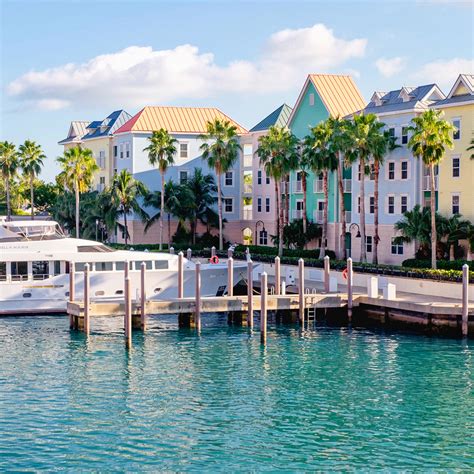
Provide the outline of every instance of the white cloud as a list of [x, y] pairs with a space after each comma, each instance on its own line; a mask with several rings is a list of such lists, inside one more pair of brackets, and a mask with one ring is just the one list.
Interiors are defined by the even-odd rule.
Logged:
[[41, 71], [31, 71], [17, 78], [8, 85], [8, 93], [20, 100], [53, 110], [73, 104], [100, 104], [116, 107], [137, 107], [149, 104], [163, 103], [181, 99], [204, 98], [224, 92], [256, 92], [260, 93], [287, 90], [301, 83], [308, 72], [328, 72], [344, 65], [348, 60], [364, 57], [367, 39], [344, 39], [336, 37], [333, 31], [321, 23], [307, 28], [282, 30], [270, 36], [263, 47], [260, 57], [256, 61], [236, 60], [222, 67], [217, 63], [213, 54], [200, 52], [197, 47], [189, 44], [181, 45], [169, 50], [155, 50], [151, 47], [131, 46], [115, 53], [100, 55], [82, 64], [71, 63]]
[[449, 89], [454, 83], [459, 74], [464, 73], [474, 73], [474, 59], [454, 58], [453, 59], [445, 60], [440, 59], [423, 65], [420, 70], [412, 75], [413, 79], [417, 81], [417, 83], [435, 83], [442, 88]]
[[400, 72], [405, 68], [406, 64], [406, 59], [401, 57], [396, 57], [388, 59], [382, 57], [377, 60], [375, 64], [379, 72], [385, 77], [390, 77]]

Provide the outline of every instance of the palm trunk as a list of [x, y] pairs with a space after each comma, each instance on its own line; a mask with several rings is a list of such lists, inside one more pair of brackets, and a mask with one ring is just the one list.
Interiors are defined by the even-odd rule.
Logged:
[[31, 219], [34, 220], [34, 175], [32, 172], [30, 175], [30, 197], [31, 215]]
[[164, 203], [164, 197], [165, 179], [164, 172], [160, 170], [161, 176], [161, 205], [159, 222], [160, 226], [160, 231], [159, 248], [160, 252], [162, 250], [163, 238], [163, 225]]
[[303, 217], [302, 215], [303, 223], [303, 234], [306, 234], [307, 230], [307, 215], [306, 211], [307, 205], [307, 199], [306, 192], [307, 188], [306, 175], [303, 171], [302, 176], [302, 181], [303, 201]]
[[449, 246], [449, 257], [450, 261], [454, 261], [455, 259], [455, 245], [454, 243], [450, 243]]
[[379, 173], [380, 169], [378, 160], [375, 160], [374, 163], [374, 221], [374, 244], [373, 263], [378, 265], [378, 253], [379, 231]]
[[11, 212], [10, 193], [10, 178], [8, 174], [6, 177], [5, 184], [6, 192], [7, 216], [7, 220], [10, 221], [11, 219]]
[[171, 246], [171, 217], [170, 213], [167, 214], [168, 228], [168, 250]]
[[434, 165], [432, 162], [430, 165], [430, 197], [431, 219], [431, 265], [433, 269], [436, 269], [436, 250], [437, 245], [436, 224], [436, 211], [435, 184], [434, 169]]
[[340, 220], [341, 224], [340, 243], [339, 245], [340, 249], [340, 258], [345, 261], [347, 257], [346, 250], [345, 240], [346, 232], [346, 224], [345, 207], [344, 196], [343, 173], [343, 161], [340, 157], [340, 153], [338, 153], [338, 165], [337, 172], [338, 184], [340, 200]]
[[217, 171], [217, 177], [218, 205], [218, 209], [219, 231], [219, 250], [223, 252], [223, 232], [222, 211], [222, 207], [221, 186], [221, 173]]
[[123, 225], [125, 228], [125, 245], [128, 245], [128, 228], [127, 217], [127, 213], [124, 207], [122, 205], [123, 217]]
[[[278, 250], [278, 254], [281, 258], [282, 257], [283, 249], [283, 232], [284, 226], [282, 225], [284, 217], [284, 212], [283, 205], [280, 205], [280, 222], [279, 229]], [[280, 189], [278, 189], [278, 192], [280, 192]]]
[[280, 233], [280, 228], [282, 224], [280, 221], [280, 200], [278, 182], [275, 178], [274, 180], [275, 190], [276, 204], [275, 208], [276, 216], [276, 234], [279, 239]]
[[323, 189], [324, 195], [323, 218], [323, 223], [321, 243], [320, 250], [319, 258], [322, 259], [325, 257], [326, 251], [326, 247], [328, 224], [328, 171], [324, 169], [323, 174]]
[[365, 214], [365, 162], [363, 156], [360, 159], [360, 173], [361, 177], [360, 184], [360, 223], [361, 243], [360, 262], [367, 262], [366, 251], [366, 237]]
[[285, 204], [286, 218], [285, 222], [287, 226], [288, 225], [290, 220], [289, 217], [289, 176], [288, 174], [285, 178]]
[[76, 214], [75, 218], [76, 226], [76, 238], [80, 238], [80, 196], [78, 184], [76, 182], [75, 189], [75, 210]]

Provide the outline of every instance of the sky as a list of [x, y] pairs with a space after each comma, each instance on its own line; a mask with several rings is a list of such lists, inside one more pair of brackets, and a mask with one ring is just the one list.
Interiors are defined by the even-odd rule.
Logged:
[[20, 144], [28, 138], [41, 144], [48, 158], [41, 178], [50, 182], [58, 171], [55, 160], [63, 151], [57, 142], [65, 138], [72, 120], [101, 120], [113, 111], [123, 108], [133, 115], [146, 105], [177, 105], [217, 107], [246, 128], [250, 128], [283, 103], [294, 105], [308, 73], [336, 73], [351, 74], [367, 102], [375, 90], [387, 90], [436, 82], [447, 94], [459, 73], [474, 73], [473, 3], [469, 1], [441, 0], [371, 1], [187, 1], [162, 2], [158, 1], [0, 0], [0, 67], [1, 94], [0, 139]]

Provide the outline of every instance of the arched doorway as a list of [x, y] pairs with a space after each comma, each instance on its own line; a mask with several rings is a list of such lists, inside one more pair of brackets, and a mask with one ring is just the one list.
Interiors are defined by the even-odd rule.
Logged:
[[246, 228], [244, 228], [242, 232], [242, 240], [244, 245], [252, 245], [253, 243], [253, 235], [252, 230], [248, 227]]

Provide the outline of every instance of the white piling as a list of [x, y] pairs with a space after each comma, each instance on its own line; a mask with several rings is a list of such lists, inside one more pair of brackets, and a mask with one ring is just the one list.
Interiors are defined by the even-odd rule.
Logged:
[[84, 331], [87, 336], [90, 332], [90, 280], [89, 271], [90, 267], [87, 262], [84, 267]]
[[324, 258], [324, 290], [327, 294], [330, 290], [330, 260], [329, 256], [326, 255]]
[[469, 266], [465, 263], [462, 268], [462, 336], [467, 338], [468, 334], [468, 306], [469, 284]]
[[178, 254], [178, 298], [183, 298], [184, 296], [184, 262], [183, 260], [184, 256], [182, 251], [181, 250]]
[[304, 261], [301, 257], [298, 261], [298, 274], [299, 284], [298, 288], [299, 292], [299, 319], [301, 324], [304, 324], [304, 313], [305, 309], [304, 292], [304, 286], [305, 282], [304, 273]]
[[216, 254], [216, 248], [217, 247], [213, 246], [211, 248], [211, 258], [215, 256]]
[[253, 328], [253, 263], [250, 259], [247, 263], [247, 275], [248, 295], [248, 327]]
[[191, 260], [192, 256], [192, 249], [190, 248], [188, 248], [186, 254], [186, 258], [189, 260]]
[[198, 260], [195, 265], [195, 320], [196, 328], [198, 332], [201, 330], [201, 264]]
[[124, 299], [125, 309], [124, 324], [125, 340], [126, 346], [129, 350], [131, 347], [132, 325], [132, 312], [131, 289], [131, 283], [130, 278], [127, 274], [124, 281]]
[[281, 293], [281, 272], [280, 257], [276, 256], [275, 259], [275, 295], [280, 295]]
[[260, 320], [261, 342], [262, 344], [266, 344], [267, 334], [267, 302], [268, 286], [267, 273], [263, 272], [261, 275], [261, 313]]
[[352, 319], [353, 297], [353, 281], [352, 258], [349, 257], [347, 260], [347, 287], [348, 309], [348, 315], [349, 323]]
[[286, 295], [286, 282], [284, 279], [281, 284], [281, 295]]
[[141, 284], [140, 305], [141, 327], [144, 332], [146, 329], [146, 266], [145, 262], [141, 262]]
[[[70, 262], [69, 267], [69, 302], [73, 302], [75, 298], [75, 264], [74, 262]], [[72, 329], [74, 325], [74, 318], [72, 314], [70, 314], [69, 317], [70, 329]]]
[[175, 250], [174, 247], [170, 247], [169, 252], [169, 253], [173, 255], [175, 254]]
[[233, 252], [232, 248], [229, 248], [227, 254], [228, 254], [228, 258], [232, 258], [233, 256]]
[[227, 295], [229, 296], [233, 296], [233, 288], [234, 284], [233, 277], [233, 259], [231, 256], [228, 260], [228, 276], [227, 291]]

